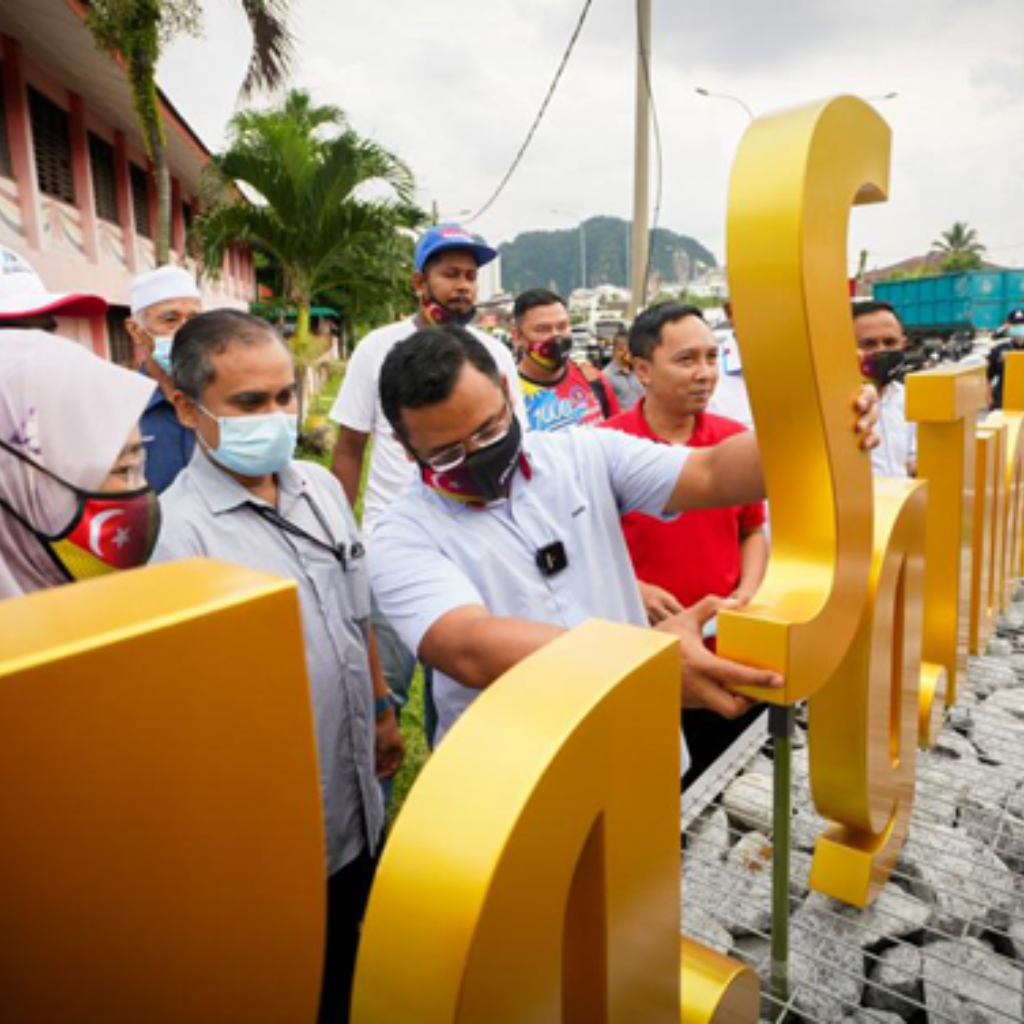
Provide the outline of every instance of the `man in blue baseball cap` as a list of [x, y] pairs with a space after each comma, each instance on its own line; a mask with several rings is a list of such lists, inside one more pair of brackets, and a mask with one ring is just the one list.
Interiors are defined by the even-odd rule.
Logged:
[[[329, 417], [340, 426], [332, 467], [354, 507], [368, 442], [373, 440], [363, 507], [362, 530], [367, 544], [371, 546], [374, 527], [381, 514], [408, 488], [416, 473], [382, 411], [379, 396], [379, 374], [384, 361], [394, 345], [426, 327], [445, 324], [470, 325], [476, 313], [478, 269], [496, 259], [497, 252], [456, 223], [432, 226], [420, 239], [415, 249], [412, 285], [418, 301], [418, 311], [413, 317], [373, 330], [358, 343], [349, 362], [343, 384]], [[406, 700], [416, 658], [406, 650], [386, 620], [374, 609], [373, 621], [385, 679], [401, 705]], [[517, 372], [508, 349], [489, 335], [471, 328], [472, 334], [486, 346], [507, 382], [512, 402], [525, 429], [526, 416]]]

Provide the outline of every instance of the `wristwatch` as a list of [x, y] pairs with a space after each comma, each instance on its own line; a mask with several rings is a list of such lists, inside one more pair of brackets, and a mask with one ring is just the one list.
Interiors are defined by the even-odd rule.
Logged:
[[389, 692], [384, 695], [376, 698], [374, 706], [375, 719], [379, 721], [384, 718], [388, 711], [395, 709], [395, 702], [392, 694]]

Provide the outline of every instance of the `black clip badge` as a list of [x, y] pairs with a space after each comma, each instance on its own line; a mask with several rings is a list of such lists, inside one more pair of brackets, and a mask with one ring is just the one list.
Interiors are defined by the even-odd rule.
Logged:
[[565, 569], [568, 565], [568, 558], [563, 542], [557, 541], [535, 551], [535, 562], [543, 576], [552, 576]]

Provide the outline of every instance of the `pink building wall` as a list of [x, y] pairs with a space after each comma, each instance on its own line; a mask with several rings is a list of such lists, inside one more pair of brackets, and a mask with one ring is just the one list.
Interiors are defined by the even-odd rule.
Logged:
[[[128, 307], [131, 278], [156, 266], [154, 242], [136, 233], [131, 199], [129, 161], [143, 168], [150, 167], [137, 131], [130, 137], [105, 122], [89, 108], [88, 99], [68, 90], [54, 73], [33, 61], [16, 39], [2, 35], [3, 90], [13, 178], [0, 173], [0, 243], [22, 255], [37, 270], [49, 291], [99, 293], [113, 306]], [[70, 117], [75, 199], [73, 206], [39, 192], [29, 110], [29, 86], [66, 111]], [[226, 262], [221, 280], [202, 282], [204, 306], [244, 308], [255, 298], [255, 273], [251, 253], [238, 248]], [[89, 131], [114, 146], [119, 226], [99, 217], [96, 210], [88, 143]], [[187, 201], [194, 211], [199, 206], [194, 192], [172, 165], [172, 259], [195, 272], [195, 264], [184, 255], [185, 230], [182, 204]], [[78, 323], [62, 317], [61, 332], [92, 346], [100, 355], [111, 355], [105, 320]], [[150, 179], [149, 199], [151, 224], [156, 225], [155, 185]], [[204, 155], [196, 148], [196, 166], [187, 170], [196, 182]]]

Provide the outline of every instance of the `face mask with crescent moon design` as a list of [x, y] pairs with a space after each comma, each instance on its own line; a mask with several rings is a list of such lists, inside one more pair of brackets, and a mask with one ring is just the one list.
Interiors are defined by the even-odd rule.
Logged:
[[146, 564], [156, 543], [160, 526], [160, 506], [156, 493], [148, 486], [130, 491], [111, 493], [85, 491], [67, 482], [15, 449], [0, 442], [2, 448], [75, 493], [78, 506], [69, 524], [59, 535], [49, 535], [41, 532], [0, 495], [0, 506], [34, 536], [69, 581], [79, 581], [103, 576], [118, 570], [132, 568]]

